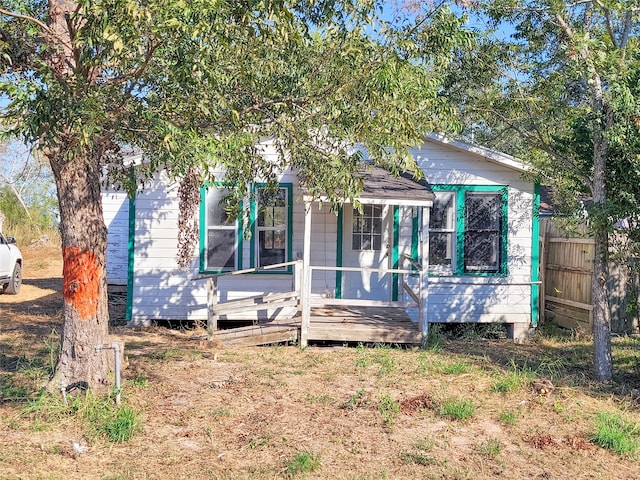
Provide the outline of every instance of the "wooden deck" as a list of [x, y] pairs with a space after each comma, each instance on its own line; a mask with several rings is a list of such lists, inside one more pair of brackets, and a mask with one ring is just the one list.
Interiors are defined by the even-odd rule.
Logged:
[[[413, 323], [403, 309], [390, 307], [355, 307], [334, 306], [330, 307], [314, 307], [311, 311], [311, 320], [309, 328], [309, 341], [359, 342], [368, 343], [385, 343], [420, 344], [422, 339], [417, 325]], [[289, 320], [281, 320], [242, 327], [218, 330], [214, 334], [214, 338], [226, 345], [260, 345], [283, 342], [296, 342], [299, 338], [300, 316]]]
[[316, 307], [311, 309], [311, 321], [309, 327], [309, 341], [318, 341], [361, 342], [368, 343], [395, 343], [420, 344], [422, 339], [418, 326], [412, 322], [403, 309], [391, 307], [357, 307], [335, 306], [333, 307]]

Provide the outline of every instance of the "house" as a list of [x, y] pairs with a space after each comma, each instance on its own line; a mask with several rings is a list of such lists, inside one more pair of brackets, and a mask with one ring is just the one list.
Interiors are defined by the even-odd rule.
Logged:
[[[128, 285], [127, 321], [131, 325], [146, 325], [159, 320], [207, 321], [213, 317], [208, 305], [220, 305], [270, 295], [281, 299], [286, 292], [300, 292], [293, 303], [259, 305], [250, 313], [233, 307], [214, 314], [220, 320], [245, 319], [260, 323], [292, 318], [302, 308], [302, 340], [367, 341], [367, 333], [338, 333], [326, 332], [313, 334], [313, 312], [324, 310], [325, 318], [341, 318], [341, 324], [385, 320], [390, 323], [376, 326], [384, 340], [413, 343], [432, 323], [495, 322], [505, 324], [515, 341], [525, 340], [538, 321], [538, 223], [539, 193], [536, 184], [522, 178], [526, 168], [519, 160], [493, 150], [432, 134], [411, 151], [428, 182], [393, 176], [376, 167], [364, 170], [364, 190], [356, 206], [345, 202], [337, 213], [331, 210], [325, 200], [307, 197], [292, 171], [281, 172], [277, 191], [267, 191], [259, 181], [252, 185], [254, 196], [242, 204], [243, 214], [229, 221], [220, 200], [227, 194], [223, 185], [201, 189], [199, 250], [194, 253], [191, 269], [182, 270], [176, 266], [178, 205], [177, 188], [162, 173], [132, 200], [117, 191], [104, 191], [103, 200], [108, 233], [107, 271], [110, 282]], [[394, 323], [389, 321], [400, 311], [412, 321], [410, 337], [393, 336]], [[359, 306], [369, 311], [348, 319], [345, 315]], [[213, 275], [216, 280], [214, 295], [206, 279]]]

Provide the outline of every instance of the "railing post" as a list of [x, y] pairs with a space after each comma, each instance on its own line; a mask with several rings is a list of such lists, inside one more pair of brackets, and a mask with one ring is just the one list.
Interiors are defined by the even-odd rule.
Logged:
[[213, 337], [214, 333], [217, 329], [217, 316], [215, 312], [215, 307], [218, 302], [218, 277], [212, 277], [207, 281], [208, 313], [208, 321], [207, 325], [208, 335], [210, 341]]
[[428, 309], [428, 301], [429, 293], [428, 288], [429, 248], [429, 230], [430, 208], [422, 208], [420, 231], [421, 238], [419, 244], [420, 252], [420, 256], [422, 263], [419, 276], [420, 284], [419, 296], [420, 300], [420, 309], [419, 311], [421, 332], [424, 338], [428, 335], [429, 326]]
[[301, 292], [303, 269], [303, 260], [297, 260], [294, 267], [294, 282], [293, 289], [298, 296], [297, 311], [301, 318], [302, 306], [302, 290]]
[[420, 302], [419, 303], [419, 319], [422, 336], [426, 336], [428, 333], [428, 324], [427, 319], [425, 314], [426, 312], [426, 299], [423, 292], [426, 286], [424, 283], [425, 274], [422, 268], [419, 273], [419, 285], [418, 290]]
[[311, 220], [312, 212], [312, 207], [310, 202], [305, 202], [305, 209], [304, 237], [303, 258], [303, 276], [301, 288], [301, 297], [302, 307], [300, 339], [300, 344], [301, 348], [305, 348], [308, 343], [310, 319], [310, 311], [311, 313], [310, 303], [312, 272], [310, 261], [311, 237], [311, 228], [312, 224]]

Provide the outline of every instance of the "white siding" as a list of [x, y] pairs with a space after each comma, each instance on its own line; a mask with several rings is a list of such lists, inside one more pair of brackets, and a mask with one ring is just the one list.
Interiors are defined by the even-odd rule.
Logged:
[[107, 231], [107, 247], [106, 258], [107, 280], [109, 284], [116, 285], [127, 285], [129, 226], [129, 200], [127, 194], [110, 190], [102, 193], [103, 214]]
[[[320, 210], [317, 204], [312, 205], [311, 252], [310, 260], [312, 265], [317, 266], [335, 266], [337, 261], [338, 229], [337, 215], [325, 204]], [[313, 272], [312, 283], [312, 294], [322, 295], [326, 297], [335, 297], [336, 277], [335, 271], [319, 271], [317, 270]], [[302, 253], [304, 228], [304, 218], [301, 216], [295, 224], [299, 235], [299, 252]], [[303, 206], [302, 202], [298, 203]]]
[[[132, 303], [132, 324], [148, 324], [156, 320], [207, 320], [206, 280], [192, 281], [199, 273], [199, 252], [195, 250], [190, 269], [180, 270], [176, 265], [178, 208], [177, 185], [171, 185], [162, 173], [138, 194], [136, 201], [134, 276]], [[293, 291], [293, 274], [280, 274], [260, 273], [220, 278], [219, 283], [220, 300], [225, 301], [269, 293]], [[337, 216], [325, 205], [321, 210], [316, 203], [313, 207], [311, 262], [315, 265], [336, 265]], [[292, 240], [291, 260], [301, 259], [303, 248], [304, 207], [295, 175], [289, 171], [280, 176], [280, 183], [293, 183]], [[313, 279], [313, 294], [335, 296], [335, 272], [315, 272]], [[242, 268], [250, 268], [251, 250], [251, 240], [242, 240]], [[259, 312], [257, 317], [290, 316], [295, 313], [295, 309], [285, 309], [275, 312]], [[248, 209], [249, 202], [243, 202]]]
[[414, 149], [412, 153], [430, 184], [482, 185], [489, 186], [507, 185], [508, 191], [507, 275], [503, 277], [490, 276], [462, 277], [449, 276], [429, 277], [427, 319], [431, 322], [499, 322], [504, 323], [531, 322], [531, 290], [533, 203], [533, 184], [522, 179], [522, 173], [475, 155], [436, 142], [428, 141], [420, 148]]
[[[489, 185], [508, 185], [508, 219], [509, 223], [507, 243], [508, 271], [506, 276], [451, 276], [429, 277], [427, 316], [430, 322], [529, 322], [531, 318], [531, 271], [533, 184], [522, 179], [519, 172], [469, 153], [430, 140], [412, 152], [430, 184]], [[195, 250], [190, 268], [182, 271], [176, 266], [178, 205], [176, 185], [171, 185], [163, 175], [159, 176], [136, 197], [134, 277], [132, 303], [132, 324], [143, 324], [158, 320], [206, 320], [206, 281], [192, 281], [199, 273], [199, 252]], [[292, 290], [293, 274], [261, 274], [221, 278], [219, 287], [221, 301], [247, 297], [266, 293]], [[334, 266], [337, 260], [338, 228], [337, 216], [325, 205], [321, 209], [314, 203], [312, 218], [311, 264]], [[287, 171], [281, 175], [280, 182], [293, 184], [292, 260], [301, 259], [303, 251], [304, 206], [294, 173]], [[411, 254], [412, 227], [411, 208], [401, 208], [400, 215], [398, 254]], [[312, 280], [312, 294], [317, 295], [335, 296], [336, 272], [315, 271]], [[242, 268], [250, 267], [251, 242], [244, 239], [242, 247]], [[276, 312], [262, 312], [260, 316], [271, 316]], [[113, 241], [123, 247], [126, 255], [126, 244]], [[292, 311], [278, 313], [289, 315]]]

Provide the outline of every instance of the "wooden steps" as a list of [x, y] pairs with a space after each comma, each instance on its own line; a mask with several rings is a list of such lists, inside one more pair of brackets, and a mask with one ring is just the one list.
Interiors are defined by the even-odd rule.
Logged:
[[292, 320], [283, 320], [247, 326], [214, 331], [213, 339], [219, 341], [226, 346], [256, 346], [275, 343], [290, 342], [297, 342], [299, 337], [299, 322]]
[[[358, 307], [341, 307], [333, 306], [329, 308], [313, 308], [309, 330], [309, 341], [320, 341], [378, 343], [394, 343], [420, 345], [422, 340], [421, 332], [401, 308]], [[241, 327], [219, 330], [214, 331], [213, 338], [228, 346], [256, 346], [275, 343], [299, 341], [300, 317], [290, 318]]]
[[373, 327], [365, 325], [359, 325], [355, 323], [343, 323], [332, 325], [328, 323], [317, 324], [311, 323], [309, 330], [309, 341], [315, 341], [359, 342], [366, 343], [394, 343], [420, 345], [422, 337], [415, 327], [411, 329], [400, 325], [389, 325], [385, 327]]

